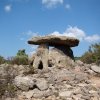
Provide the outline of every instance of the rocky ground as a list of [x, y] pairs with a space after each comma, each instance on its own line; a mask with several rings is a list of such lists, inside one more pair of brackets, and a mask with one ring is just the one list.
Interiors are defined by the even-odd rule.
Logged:
[[[33, 72], [31, 68], [29, 66], [25, 66], [19, 65], [21, 66], [15, 65], [11, 66], [6, 64], [0, 65], [0, 76], [3, 78], [0, 78], [0, 82], [3, 84], [5, 81], [4, 77], [8, 75], [9, 76], [11, 76], [13, 84], [17, 88], [16, 92], [16, 96], [11, 98], [12, 97], [7, 96], [6, 93], [2, 96], [2, 100], [100, 100], [100, 67], [95, 65], [96, 64], [85, 64], [78, 60], [74, 64], [74, 66], [70, 67], [62, 67], [64, 66], [59, 67], [53, 66], [54, 67], [49, 67], [49, 69], [47, 72], [43, 72], [45, 71], [39, 69], [37, 72]], [[10, 70], [7, 70], [8, 69]], [[7, 73], [8, 72], [10, 73]]]

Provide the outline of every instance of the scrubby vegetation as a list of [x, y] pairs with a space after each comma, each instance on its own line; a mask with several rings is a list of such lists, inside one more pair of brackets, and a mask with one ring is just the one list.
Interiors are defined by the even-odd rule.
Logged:
[[[3, 68], [3, 69], [1, 68], [1, 72], [2, 74], [0, 75], [0, 100], [3, 99], [4, 100], [4, 98], [6, 98], [6, 97], [15, 97], [17, 88], [14, 86], [14, 84], [13, 84], [13, 80], [15, 76], [14, 76], [14, 74], [11, 74], [13, 70], [11, 65], [5, 65]], [[1, 66], [0, 66], [1, 67]], [[2, 97], [3, 96], [3, 97]]]
[[28, 56], [25, 52], [25, 49], [21, 50], [20, 49], [15, 57], [14, 56], [11, 62], [12, 64], [16, 64], [21, 65], [19, 64], [26, 65], [28, 64]]
[[11, 64], [24, 65], [28, 65], [28, 56], [25, 51], [25, 49], [21, 50], [18, 50], [17, 54], [15, 55], [17, 56], [6, 58], [8, 59], [4, 59], [1, 55], [0, 58], [0, 64], [6, 63]]
[[90, 46], [88, 51], [87, 52], [86, 51], [84, 55], [83, 53], [83, 55], [80, 59], [85, 63], [91, 64], [89, 63], [95, 63], [99, 65], [100, 65], [100, 43], [96, 43], [94, 44], [93, 44]]
[[1, 56], [0, 57], [0, 64], [1, 64], [5, 63], [5, 59]]

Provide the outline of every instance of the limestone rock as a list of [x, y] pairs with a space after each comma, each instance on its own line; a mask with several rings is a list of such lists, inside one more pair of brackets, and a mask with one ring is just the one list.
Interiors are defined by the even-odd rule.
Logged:
[[91, 69], [95, 72], [100, 73], [100, 67], [96, 65], [92, 65], [94, 66], [91, 66]]
[[34, 90], [29, 90], [31, 91], [25, 92], [22, 94], [25, 95], [26, 98], [29, 99], [33, 96], [34, 92]]
[[48, 53], [49, 53], [48, 49], [48, 45], [44, 44], [40, 44], [42, 45], [38, 46], [37, 52], [34, 60], [33, 67], [36, 69], [47, 69], [48, 67]]
[[42, 78], [41, 79], [37, 79], [36, 82], [36, 86], [41, 90], [47, 90], [48, 88], [48, 84], [46, 80]]
[[[10, 99], [13, 100], [63, 100], [61, 99], [66, 100], [99, 100], [100, 96], [100, 86], [99, 77], [90, 74], [84, 71], [87, 70], [86, 66], [89, 66], [84, 64], [84, 66], [79, 62], [80, 63], [74, 66], [76, 66], [80, 67], [85, 68], [85, 70], [79, 71], [76, 72], [74, 68], [70, 68], [64, 67], [66, 68], [51, 67], [47, 68], [49, 69], [49, 71], [44, 73], [42, 70], [38, 70], [40, 71], [37, 73], [31, 74], [31, 73], [24, 75], [22, 74], [24, 69], [23, 67], [25, 66], [21, 65], [17, 68], [21, 67], [19, 70], [21, 75], [15, 77], [12, 81], [18, 88], [17, 87], [16, 95], [17, 97]], [[2, 76], [6, 76], [3, 74], [4, 70], [5, 69], [2, 69], [3, 64], [1, 67], [0, 65], [0, 74], [2, 78]], [[0, 85], [2, 87], [1, 83], [2, 84], [5, 84], [1, 78], [0, 81], [1, 84]], [[16, 70], [17, 66], [15, 65], [11, 67], [14, 67]], [[7, 96], [6, 94], [5, 97], [4, 96], [3, 100], [6, 100], [6, 96]], [[11, 83], [7, 83], [8, 86]], [[9, 91], [6, 91], [6, 93], [9, 93]], [[7, 71], [10, 72], [8, 71], [13, 72], [12, 70]], [[89, 81], [91, 82], [87, 82], [87, 80]], [[56, 59], [58, 59], [57, 57]], [[6, 66], [8, 66], [7, 64]], [[91, 68], [90, 70], [92, 70]], [[94, 76], [94, 80], [93, 78]], [[83, 66], [80, 66], [81, 65]], [[88, 69], [89, 71], [89, 68]]]
[[27, 91], [27, 89], [28, 91], [30, 87], [31, 89], [34, 85], [34, 82], [31, 77], [27, 76], [16, 76], [14, 80], [14, 83], [19, 89]]
[[29, 44], [33, 44], [37, 45], [44, 44], [48, 44], [50, 46], [62, 46], [63, 45], [73, 47], [77, 46], [79, 44], [79, 40], [75, 38], [72, 37], [62, 36], [49, 35], [47, 36], [42, 37], [40, 36], [41, 37], [37, 36], [39, 37], [34, 37], [28, 41]]
[[72, 95], [73, 91], [60, 91], [59, 94], [60, 97], [65, 98], [70, 97]]
[[29, 65], [33, 65], [34, 60], [36, 55], [36, 53], [32, 54], [32, 56], [28, 57], [28, 59]]
[[51, 90], [47, 90], [41, 91], [37, 89], [34, 89], [33, 91], [33, 95], [31, 95], [35, 98], [38, 98], [47, 97], [54, 94], [53, 93]]
[[74, 58], [73, 53], [69, 53], [70, 52], [72, 51], [70, 49], [68, 53], [67, 50], [65, 47], [65, 50], [63, 46], [62, 48], [66, 51], [64, 53], [64, 51], [57, 48], [53, 48], [50, 50], [49, 51], [49, 67], [55, 66], [60, 67], [64, 67], [73, 66], [74, 65], [74, 61], [72, 59]]
[[83, 66], [84, 64], [82, 61], [78, 60], [76, 60], [76, 64], [80, 66]]

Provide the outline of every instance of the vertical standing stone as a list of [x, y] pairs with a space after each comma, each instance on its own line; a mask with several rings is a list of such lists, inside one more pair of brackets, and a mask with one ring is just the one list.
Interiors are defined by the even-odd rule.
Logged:
[[48, 58], [49, 50], [49, 46], [46, 44], [42, 44], [38, 46], [37, 53], [33, 63], [33, 67], [36, 69], [44, 69], [44, 70], [48, 68]]

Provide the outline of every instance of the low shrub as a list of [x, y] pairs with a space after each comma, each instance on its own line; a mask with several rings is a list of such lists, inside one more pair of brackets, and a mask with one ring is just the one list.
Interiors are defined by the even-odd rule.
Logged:
[[0, 64], [6, 63], [5, 62], [5, 61], [4, 57], [0, 56]]
[[1, 67], [3, 67], [3, 69], [1, 70], [3, 73], [4, 74], [0, 75], [0, 100], [2, 100], [2, 97], [3, 99], [4, 100], [6, 100], [4, 98], [9, 97], [15, 97], [16, 95], [17, 88], [16, 87], [13, 83], [13, 79], [15, 78], [15, 75], [10, 73], [12, 73], [12, 66], [10, 65], [6, 65]]
[[100, 65], [100, 43], [97, 43], [93, 44], [90, 46], [88, 51], [84, 53], [82, 57], [79, 59], [85, 63], [89, 63], [87, 64], [93, 63], [97, 63], [95, 64]]
[[24, 65], [28, 65], [28, 57], [26, 56], [16, 56], [11, 60], [11, 64]]

